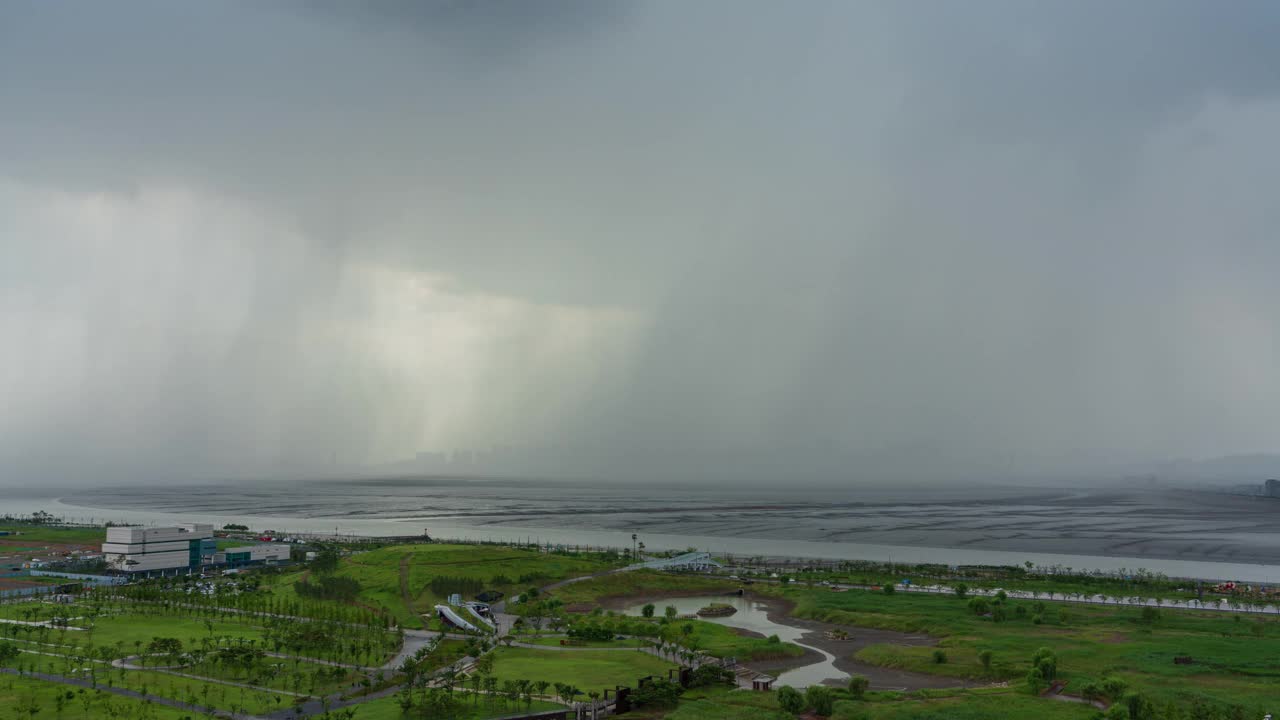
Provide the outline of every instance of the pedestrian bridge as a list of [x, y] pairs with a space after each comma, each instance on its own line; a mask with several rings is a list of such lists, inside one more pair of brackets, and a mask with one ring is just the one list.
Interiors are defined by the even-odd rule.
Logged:
[[724, 567], [712, 558], [711, 554], [706, 552], [692, 552], [669, 558], [661, 558], [627, 566], [626, 570], [652, 569], [659, 570], [705, 571]]

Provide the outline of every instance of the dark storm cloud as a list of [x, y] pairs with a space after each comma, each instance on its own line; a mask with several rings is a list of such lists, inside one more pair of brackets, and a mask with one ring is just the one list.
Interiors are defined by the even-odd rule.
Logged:
[[1280, 425], [1273, 286], [1276, 167], [1277, 11], [1272, 3], [1112, 3], [556, 2], [6, 3], [0, 10], [0, 225], [8, 262], [0, 264], [0, 330], [14, 347], [0, 380], [18, 410], [0, 430], [0, 455], [31, 471], [142, 470], [154, 475], [297, 470], [391, 461], [421, 450], [510, 444], [562, 448], [539, 456], [538, 472], [566, 469], [594, 474], [801, 475], [834, 479], [967, 476], [1096, 467], [1105, 460], [1266, 450]]

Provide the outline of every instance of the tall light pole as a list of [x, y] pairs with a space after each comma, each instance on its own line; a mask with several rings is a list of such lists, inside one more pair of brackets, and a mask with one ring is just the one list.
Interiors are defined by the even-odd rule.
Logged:
[[636, 548], [637, 534], [633, 533], [631, 537], [633, 541], [633, 553], [632, 558], [634, 563], [637, 559], [636, 552]]

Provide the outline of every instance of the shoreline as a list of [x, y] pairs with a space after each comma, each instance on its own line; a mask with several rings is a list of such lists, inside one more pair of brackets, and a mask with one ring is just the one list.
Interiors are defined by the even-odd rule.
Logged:
[[[1028, 560], [1041, 566], [1070, 568], [1077, 572], [1127, 573], [1142, 568], [1176, 579], [1280, 584], [1280, 564], [1248, 563], [1182, 557], [1131, 556], [989, 549], [970, 545], [945, 547], [718, 536], [645, 533], [645, 542], [652, 550], [681, 550], [692, 547], [722, 555], [825, 562], [859, 560], [877, 562], [894, 561], [907, 564], [938, 563], [953, 565], [996, 565], [1019, 566]], [[158, 524], [198, 521], [218, 524], [241, 522], [259, 530], [374, 539], [379, 537], [408, 536], [425, 530], [440, 540], [454, 539], [471, 542], [521, 542], [621, 549], [631, 547], [630, 533], [626, 531], [432, 523], [426, 526], [403, 520], [334, 518], [330, 517], [290, 518], [232, 514], [107, 510], [70, 504], [61, 499], [23, 498], [13, 503], [6, 501], [6, 510], [18, 514], [43, 510], [68, 519], [109, 520]], [[1070, 538], [1058, 545], [1069, 549]]]

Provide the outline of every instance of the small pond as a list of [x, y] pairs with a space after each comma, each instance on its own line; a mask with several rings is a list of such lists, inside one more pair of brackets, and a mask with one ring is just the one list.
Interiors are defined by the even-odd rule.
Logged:
[[[781, 640], [813, 650], [823, 656], [822, 661], [785, 671], [777, 675], [775, 686], [787, 685], [802, 688], [821, 683], [826, 680], [847, 681], [848, 674], [839, 670], [834, 666], [835, 656], [821, 649], [803, 642], [801, 638], [807, 631], [801, 628], [774, 622], [768, 618], [768, 606], [749, 597], [717, 595], [652, 600], [659, 616], [667, 605], [674, 606], [681, 615], [693, 614], [701, 608], [714, 603], [730, 604], [737, 608], [737, 613], [723, 617], [702, 617], [701, 620], [756, 632], [766, 636], [777, 634]], [[647, 601], [641, 601], [625, 607], [624, 612], [633, 615], [639, 615]]]

